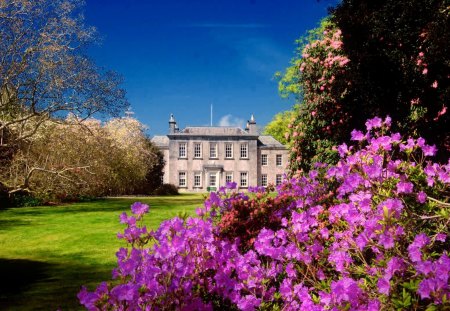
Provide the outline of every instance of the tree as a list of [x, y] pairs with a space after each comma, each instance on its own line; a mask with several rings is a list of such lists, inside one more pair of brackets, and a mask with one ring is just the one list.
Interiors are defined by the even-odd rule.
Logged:
[[342, 102], [348, 107], [354, 107], [351, 111], [352, 128], [361, 127], [367, 118], [376, 115], [390, 115], [394, 121], [394, 128], [410, 135], [420, 135], [439, 147], [438, 158], [442, 161], [447, 161], [450, 152], [449, 115], [447, 111], [450, 98], [450, 26], [450, 8], [447, 0], [384, 0], [380, 1], [342, 0], [332, 12], [332, 19], [338, 28], [342, 30], [343, 51], [350, 60], [347, 71], [347, 78], [352, 84]]
[[81, 12], [82, 0], [22, 0], [10, 1], [0, 0], [0, 6], [0, 128], [0, 135], [4, 136], [6, 132], [12, 132], [8, 139], [0, 138], [0, 149], [26, 140], [34, 136], [41, 125], [48, 121], [61, 121], [70, 112], [84, 119], [96, 113], [119, 113], [127, 104], [124, 90], [120, 89], [121, 78], [113, 72], [104, 72], [84, 55], [85, 48], [95, 40], [95, 28], [85, 26]]
[[288, 125], [292, 120], [294, 116], [294, 110], [288, 110], [279, 113], [275, 115], [271, 121], [266, 125], [263, 131], [263, 135], [271, 135], [280, 142], [287, 146], [288, 142], [286, 135], [288, 132]]
[[[24, 155], [28, 154], [32, 144], [42, 126], [49, 127], [49, 123], [63, 123], [68, 113], [76, 115], [78, 120], [84, 120], [95, 114], [115, 115], [124, 109], [128, 104], [125, 98], [125, 92], [120, 86], [121, 78], [113, 72], [107, 72], [97, 67], [85, 54], [86, 47], [96, 39], [95, 29], [85, 25], [81, 12], [83, 4], [82, 0], [18, 0], [12, 1], [0, 0], [0, 162], [5, 171], [10, 169], [9, 166], [19, 150], [22, 160], [32, 161], [35, 159], [22, 159]], [[0, 180], [1, 185], [6, 180]], [[19, 190], [14, 187], [11, 191]]]
[[48, 121], [42, 124], [37, 133], [26, 147], [18, 150], [6, 168], [0, 172], [0, 177], [8, 188], [11, 195], [20, 194], [28, 194], [46, 201], [56, 201], [76, 199], [82, 196], [95, 196], [133, 194], [148, 194], [160, 184], [163, 165], [162, 156], [144, 133], [144, 126], [135, 119], [129, 117], [112, 119], [104, 124], [100, 121], [92, 118], [82, 121], [71, 115], [61, 124]]
[[291, 148], [290, 159], [290, 170], [292, 174], [311, 169], [316, 162], [334, 163], [339, 158], [334, 147], [349, 134], [349, 125], [347, 121], [349, 113], [341, 102], [348, 89], [349, 85], [345, 77], [349, 60], [342, 51], [341, 31], [326, 18], [318, 28], [310, 31], [306, 39], [299, 40], [300, 45], [296, 57], [292, 60], [292, 64], [281, 78], [279, 84], [279, 89], [283, 97], [294, 93], [299, 104], [295, 108], [293, 121], [288, 125]]
[[408, 1], [383, 0], [375, 2], [347, 0], [339, 3], [328, 20], [323, 21], [320, 27], [314, 30], [302, 41], [296, 56], [280, 81], [280, 90], [283, 97], [294, 93], [299, 103], [295, 120], [291, 125], [291, 137], [293, 147], [291, 155], [291, 171], [309, 170], [315, 162], [335, 163], [337, 159], [336, 145], [341, 141], [349, 141], [351, 129], [362, 127], [367, 119], [377, 116], [390, 116], [393, 120], [393, 129], [412, 136], [421, 136], [437, 146], [439, 161], [447, 161], [450, 150], [449, 116], [447, 109], [450, 96], [450, 48], [448, 44], [450, 37], [449, 9], [444, 0]]

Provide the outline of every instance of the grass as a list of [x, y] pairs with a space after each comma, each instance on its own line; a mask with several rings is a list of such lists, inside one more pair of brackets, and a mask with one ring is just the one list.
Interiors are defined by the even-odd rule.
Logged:
[[197, 194], [183, 194], [179, 196], [135, 198], [110, 198], [92, 202], [50, 207], [35, 207], [0, 210], [0, 274], [2, 278], [0, 285], [0, 310], [55, 310], [59, 307], [63, 310], [73, 310], [82, 309], [78, 302], [76, 295], [82, 285], [86, 285], [91, 291], [99, 282], [111, 279], [111, 271], [116, 265], [115, 252], [126, 244], [116, 238], [117, 233], [123, 230], [124, 226], [119, 223], [118, 218], [121, 213], [130, 211], [129, 207], [136, 200], [150, 204], [150, 213], [146, 217], [147, 226], [154, 229], [164, 220], [168, 219], [184, 211], [193, 215], [196, 207], [202, 205], [203, 197]]

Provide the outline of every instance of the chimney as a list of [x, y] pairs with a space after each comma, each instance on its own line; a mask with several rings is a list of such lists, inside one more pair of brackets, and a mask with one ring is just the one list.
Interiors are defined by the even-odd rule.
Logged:
[[174, 134], [176, 132], [178, 128], [173, 114], [170, 115], [169, 124], [169, 134]]
[[256, 135], [257, 135], [257, 131], [256, 122], [254, 118], [254, 116], [252, 113], [250, 120], [248, 122], [248, 130], [249, 134]]

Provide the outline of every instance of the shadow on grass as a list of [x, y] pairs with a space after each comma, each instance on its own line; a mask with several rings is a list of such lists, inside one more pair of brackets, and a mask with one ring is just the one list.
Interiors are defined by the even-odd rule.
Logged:
[[55, 264], [37, 261], [18, 259], [8, 259], [0, 258], [0, 272], [2, 276], [2, 282], [0, 282], [0, 310], [55, 310], [59, 308], [63, 310], [83, 310], [78, 301], [76, 296], [82, 285], [88, 285], [89, 290], [93, 290], [95, 285], [99, 284], [102, 280], [107, 280], [111, 278], [111, 267], [86, 266], [74, 264]]
[[[18, 226], [25, 226], [30, 224], [30, 222], [17, 219], [0, 219], [0, 231], [4, 230], [8, 230], [10, 228]], [[0, 211], [0, 215], [1, 217], [1, 213]]]
[[[77, 203], [60, 206], [48, 206], [36, 208], [28, 208], [16, 209], [16, 215], [33, 216], [53, 214], [81, 213], [100, 212], [117, 212], [128, 211], [132, 203], [139, 201], [150, 205], [150, 209], [152, 210], [168, 209], [174, 206], [194, 206], [198, 207], [203, 206], [203, 197], [196, 195], [183, 194], [178, 196], [169, 196], [165, 197], [161, 196], [155, 197], [120, 197], [104, 199], [87, 203]], [[3, 210], [7, 211], [8, 209]]]
[[8, 295], [15, 294], [15, 293], [19, 294], [31, 285], [39, 280], [43, 280], [49, 277], [45, 272], [53, 266], [47, 263], [21, 259], [4, 259], [0, 258], [0, 274], [3, 280], [0, 284], [0, 301], [4, 299]]

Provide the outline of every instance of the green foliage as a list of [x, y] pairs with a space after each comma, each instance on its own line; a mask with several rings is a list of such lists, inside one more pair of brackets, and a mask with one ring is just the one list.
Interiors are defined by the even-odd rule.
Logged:
[[28, 193], [16, 193], [12, 195], [8, 201], [8, 205], [14, 207], [30, 207], [39, 206], [43, 204], [43, 203], [42, 199], [33, 196]]
[[286, 134], [288, 131], [288, 125], [292, 120], [294, 118], [295, 112], [294, 110], [284, 111], [279, 113], [275, 115], [271, 121], [267, 124], [263, 131], [263, 135], [271, 135], [280, 142], [285, 145], [287, 145], [288, 141], [286, 138]]
[[163, 184], [157, 188], [153, 193], [155, 195], [163, 196], [170, 195], [177, 195], [179, 194], [177, 186], [176, 186], [172, 184]]

